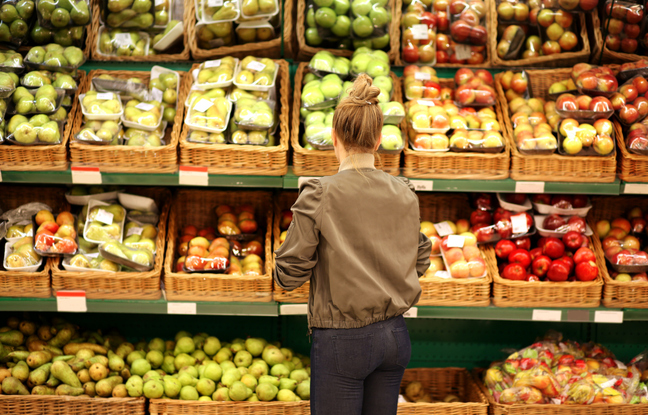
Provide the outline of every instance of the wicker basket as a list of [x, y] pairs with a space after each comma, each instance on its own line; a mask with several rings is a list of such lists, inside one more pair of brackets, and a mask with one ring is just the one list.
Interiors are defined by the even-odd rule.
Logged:
[[[424, 306], [470, 306], [481, 307], [490, 305], [490, 288], [492, 281], [492, 271], [482, 248], [482, 255], [486, 262], [488, 270], [487, 276], [483, 278], [471, 278], [461, 279], [432, 277], [419, 279], [422, 291], [418, 304]], [[455, 221], [462, 218], [470, 218], [471, 210], [467, 196], [463, 194], [447, 194], [419, 193], [420, 216], [422, 221], [430, 221], [434, 223], [448, 220]]]
[[[273, 262], [271, 233], [272, 229], [272, 216], [271, 193], [261, 191], [226, 191], [180, 190], [176, 194], [170, 215], [164, 279], [167, 299], [173, 301], [227, 301], [270, 302], [272, 298], [272, 273], [274, 266]], [[179, 273], [175, 271], [176, 255], [176, 239], [183, 226], [193, 224], [199, 228], [215, 225], [216, 217], [213, 210], [220, 204], [236, 205], [247, 204], [254, 206], [260, 229], [265, 228], [265, 273], [261, 276], [250, 276], [206, 273]], [[267, 217], [264, 225], [262, 221], [264, 215]]]
[[[491, 180], [501, 180], [509, 177], [510, 154], [509, 144], [504, 140], [504, 151], [500, 153], [461, 153], [449, 151], [445, 152], [429, 152], [412, 150], [409, 146], [409, 123], [404, 121], [402, 127], [404, 131], [405, 138], [408, 142], [404, 150], [404, 167], [403, 172], [406, 177], [415, 178], [460, 179]], [[501, 127], [503, 137], [504, 133], [502, 110], [499, 101], [495, 106], [498, 121]], [[439, 79], [441, 87], [449, 87], [454, 89], [454, 79]]]
[[[632, 308], [648, 308], [648, 282], [638, 281], [627, 282], [617, 281], [610, 277], [607, 266], [599, 267], [602, 272], [605, 284], [603, 290], [603, 305], [607, 307], [621, 308], [625, 307]], [[595, 230], [595, 225], [597, 221], [605, 219], [610, 220], [617, 217], [624, 217], [628, 210], [635, 206], [640, 208], [644, 211], [648, 211], [648, 198], [637, 196], [627, 196], [601, 197], [592, 198], [593, 209], [589, 212], [588, 221], [591, 228]], [[594, 236], [592, 247], [597, 257], [597, 262], [606, 264], [602, 244], [598, 237]]]
[[[239, 174], [280, 176], [286, 174], [288, 169], [290, 84], [289, 65], [285, 60], [279, 60], [279, 73], [277, 77], [280, 86], [276, 89], [279, 94], [280, 108], [278, 136], [278, 145], [271, 147], [253, 145], [207, 144], [189, 142], [187, 138], [190, 128], [185, 124], [180, 139], [180, 165], [203, 166], [208, 167], [209, 174], [224, 174], [235, 175]], [[193, 80], [190, 73], [181, 86], [184, 97], [189, 93]], [[192, 69], [197, 68], [197, 63]]]
[[[87, 40], [86, 51], [89, 47], [93, 60], [97, 61], [136, 62], [164, 62], [164, 63], [188, 61], [190, 58], [190, 51], [188, 37], [188, 30], [186, 30], [186, 26], [183, 35], [182, 46], [175, 45], [170, 49], [173, 53], [158, 52], [155, 54], [151, 54], [144, 56], [109, 56], [98, 53], [97, 49], [98, 33], [101, 26], [100, 19], [100, 7], [97, 0], [93, 5], [92, 26], [87, 31]], [[188, 8], [186, 8], [186, 1], [183, 10], [182, 22], [186, 25], [190, 17]], [[153, 39], [154, 35], [151, 34], [151, 39], [150, 50], [153, 51]], [[178, 2], [184, 0], [174, 0]]]
[[[536, 307], [561, 308], [567, 307], [576, 308], [586, 308], [599, 307], [601, 300], [601, 291], [603, 284], [603, 279], [600, 272], [595, 280], [584, 282], [579, 281], [571, 282], [554, 282], [548, 281], [532, 282], [503, 279], [499, 274], [495, 252], [493, 246], [489, 245], [482, 252], [486, 257], [489, 269], [492, 273], [494, 282], [493, 287], [493, 305], [500, 307], [523, 307], [527, 308]], [[605, 269], [605, 262], [597, 257], [597, 265], [600, 271]]]
[[[519, 152], [513, 138], [513, 127], [511, 123], [511, 115], [505, 95], [499, 81], [501, 74], [496, 74], [495, 79], [496, 88], [498, 95], [498, 100], [502, 107], [505, 137], [508, 142], [512, 152], [511, 163], [511, 178], [515, 180], [536, 180], [553, 182], [557, 181], [580, 182], [613, 182], [616, 178], [616, 158], [615, 154], [603, 157], [593, 156], [564, 156], [556, 153], [549, 155], [525, 155]], [[548, 92], [550, 85], [555, 82], [570, 78], [571, 69], [531, 70], [527, 71], [530, 89], [534, 97], [549, 99]], [[617, 128], [616, 135], [620, 134]]]
[[[295, 175], [300, 176], [325, 176], [338, 173], [339, 163], [333, 151], [317, 150], [307, 150], [302, 147], [300, 143], [300, 125], [301, 89], [302, 81], [308, 66], [308, 62], [301, 62], [297, 70], [294, 82], [295, 87], [292, 111], [292, 127], [291, 142], [293, 150], [293, 167]], [[375, 167], [380, 169], [392, 175], [400, 175], [400, 154], [388, 154], [380, 153], [376, 156]], [[393, 98], [395, 101], [402, 102], [402, 97], [400, 84], [399, 80], [393, 72], [390, 73], [393, 85]]]
[[[183, 122], [183, 116], [185, 96], [186, 91], [181, 88], [179, 92], [177, 110], [173, 125], [167, 129], [164, 139], [167, 144], [160, 147], [133, 147], [124, 145], [110, 146], [98, 146], [84, 144], [71, 140], [70, 145], [70, 159], [75, 165], [97, 167], [103, 172], [120, 173], [173, 173], [177, 171], [177, 145]], [[120, 78], [139, 78], [148, 86], [150, 73], [141, 71], [118, 71], [92, 70], [79, 89], [84, 92], [90, 90], [92, 78], [105, 74]], [[75, 114], [72, 131], [74, 135], [78, 133], [83, 125], [83, 115], [80, 108]], [[185, 72], [179, 72], [181, 86], [186, 74]]]
[[146, 399], [144, 397], [138, 398], [91, 398], [87, 396], [80, 396], [76, 397], [66, 396], [50, 396], [30, 395], [26, 396], [10, 395], [0, 395], [0, 413], [6, 414], [23, 415], [39, 414], [58, 415], [80, 414], [97, 415], [144, 415]]
[[[274, 253], [280, 246], [280, 236], [282, 232], [280, 228], [281, 216], [282, 211], [290, 209], [297, 199], [299, 192], [283, 192], [274, 198], [273, 242], [273, 258], [277, 259]], [[273, 297], [275, 301], [286, 303], [308, 303], [310, 282], [308, 281], [298, 288], [291, 291], [287, 291], [279, 287], [273, 280]]]
[[617, 147], [617, 152], [619, 152], [617, 171], [621, 180], [629, 182], [648, 182], [648, 156], [635, 154], [631, 152], [627, 149], [625, 139], [623, 135], [621, 127], [616, 120], [614, 122]]
[[[241, 58], [251, 55], [259, 57], [277, 58], [281, 58], [282, 39], [281, 35], [273, 40], [241, 44], [230, 46], [225, 46], [213, 49], [204, 49], [200, 48], [197, 42], [197, 32], [196, 27], [197, 23], [194, 0], [184, 0], [185, 12], [185, 29], [188, 36], [188, 41], [193, 59], [197, 61], [204, 61], [209, 59], [227, 56], [231, 56]], [[279, 1], [280, 11], [281, 14], [284, 1]]]
[[88, 299], [129, 300], [152, 300], [159, 299], [161, 295], [160, 284], [163, 265], [167, 222], [171, 200], [171, 192], [163, 188], [151, 187], [140, 188], [136, 187], [129, 187], [127, 192], [147, 197], [153, 198], [160, 209], [154, 266], [152, 270], [144, 272], [106, 272], [96, 271], [72, 272], [65, 270], [62, 264], [62, 258], [54, 258], [52, 265], [52, 287], [54, 291], [61, 290], [84, 290]]
[[67, 144], [73, 130], [73, 123], [78, 105], [78, 95], [81, 89], [81, 85], [85, 83], [86, 76], [83, 71], [79, 71], [79, 79], [78, 83], [79, 87], [72, 99], [72, 105], [68, 115], [68, 121], [65, 126], [61, 135], [61, 143], [53, 145], [24, 146], [16, 145], [0, 144], [0, 170], [13, 171], [63, 171], [68, 169], [69, 165], [67, 155]]
[[637, 54], [633, 54], [609, 50], [605, 44], [605, 40], [603, 37], [601, 23], [597, 10], [593, 10], [593, 12], [588, 14], [590, 17], [594, 36], [592, 57], [591, 62], [594, 63], [616, 63], [635, 62], [645, 58], [645, 56]]
[[310, 415], [310, 401], [290, 402], [209, 402], [188, 401], [165, 399], [151, 399], [149, 406], [149, 415], [184, 415], [188, 414], [197, 415]]
[[[0, 265], [0, 297], [15, 297], [46, 298], [51, 296], [50, 281], [50, 271], [54, 258], [43, 257], [44, 267], [38, 272], [5, 271]], [[49, 205], [55, 213], [69, 210], [69, 205], [65, 199], [63, 189], [52, 187], [28, 187], [13, 185], [3, 185], [0, 189], [2, 196], [0, 200], [0, 208], [6, 211], [34, 201], [36, 195], [39, 202]]]
[[490, 13], [488, 31], [488, 52], [493, 67], [565, 67], [588, 61], [590, 57], [590, 42], [588, 37], [586, 21], [585, 15], [589, 13], [575, 13], [574, 20], [577, 20], [580, 26], [580, 38], [582, 43], [582, 47], [579, 51], [556, 54], [523, 59], [507, 60], [502, 59], [497, 55], [498, 33], [498, 16], [496, 10], [496, 1], [489, 1], [488, 5]]
[[435, 400], [443, 400], [445, 396], [451, 394], [460, 398], [461, 402], [451, 403], [440, 402], [436, 403], [398, 403], [398, 415], [486, 415], [488, 411], [488, 401], [467, 370], [463, 368], [418, 368], [416, 369], [406, 369], [401, 384], [401, 394], [404, 395], [405, 389], [410, 382], [417, 381], [421, 383], [424, 391], [430, 393]]
[[296, 8], [293, 1], [284, 1], [282, 6], [283, 8], [283, 34], [282, 39], [283, 53], [281, 56], [288, 59], [292, 59], [296, 58], [298, 48], [297, 41], [294, 30], [294, 26], [296, 19]]
[[[326, 49], [310, 46], [306, 44], [305, 36], [306, 22], [305, 23], [307, 9], [306, 0], [297, 0], [296, 29], [296, 34], [299, 51], [297, 57], [298, 61], [309, 61], [318, 51], [326, 50], [338, 56], [342, 56], [350, 58], [353, 54], [353, 50]], [[396, 62], [400, 53], [400, 24], [401, 18], [402, 0], [395, 0], [392, 5], [392, 18], [389, 31], [390, 37], [389, 51], [387, 53], [391, 62]]]

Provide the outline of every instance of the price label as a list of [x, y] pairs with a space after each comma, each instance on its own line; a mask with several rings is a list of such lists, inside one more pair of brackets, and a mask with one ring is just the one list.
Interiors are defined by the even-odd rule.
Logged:
[[217, 67], [221, 65], [221, 60], [219, 59], [220, 60], [216, 60], [206, 61], [204, 64], [204, 68], [208, 68]]
[[2, 182], [2, 174], [0, 170], [0, 182]]
[[132, 45], [132, 38], [130, 34], [128, 33], [119, 33], [114, 35], [114, 40], [113, 40], [117, 48], [125, 46], [129, 46]]
[[623, 311], [595, 311], [594, 320], [597, 323], [611, 323], [618, 324], [623, 323]]
[[448, 271], [444, 270], [439, 270], [441, 271], [436, 271], [434, 275], [435, 276], [440, 278], [449, 279], [451, 278], [451, 276]]
[[560, 399], [554, 398], [551, 399], [552, 404], [560, 405], [562, 403]]
[[153, 88], [151, 92], [152, 98], [155, 101], [162, 102], [163, 96], [163, 91], [157, 88]]
[[207, 5], [208, 3], [208, 7], [219, 7], [223, 6], [223, 0], [208, 0]]
[[435, 102], [430, 100], [417, 100], [417, 103], [421, 105], [428, 106], [436, 106]]
[[431, 78], [431, 74], [426, 72], [415, 72], [414, 76], [415, 80], [422, 80], [420, 81], [430, 80]]
[[107, 225], [111, 225], [113, 222], [114, 215], [113, 214], [102, 209], [99, 209], [94, 219], [95, 220], [103, 223]]
[[453, 231], [450, 225], [447, 221], [446, 221], [434, 224], [434, 228], [435, 228], [439, 236], [442, 237], [453, 234]]
[[511, 216], [512, 230], [513, 234], [522, 234], [528, 232], [527, 220], [526, 219], [526, 214], [522, 213], [515, 215]]
[[309, 177], [305, 176], [303, 177], [299, 177], [298, 180], [298, 188], [301, 188], [304, 183], [313, 179], [319, 179], [319, 177]]
[[167, 305], [167, 314], [178, 314], [193, 315], [197, 314], [197, 306], [195, 302], [168, 302]]
[[110, 100], [114, 98], [114, 97], [113, 93], [99, 93], [96, 95], [96, 99], [99, 100]]
[[154, 105], [142, 102], [136, 105], [135, 108], [145, 111], [149, 111], [155, 107]]
[[102, 177], [98, 167], [91, 167], [71, 166], [72, 184], [102, 184]]
[[179, 166], [179, 185], [200, 186], [208, 186], [208, 179], [209, 179], [207, 167], [191, 166]]
[[615, 360], [615, 362], [618, 368], [622, 370], [626, 370], [627, 368], [627, 366], [622, 362], [618, 360]]
[[456, 44], [455, 47], [455, 55], [457, 55], [457, 59], [459, 60], [463, 60], [468, 59], [471, 57], [471, 50], [469, 45], [460, 44]]
[[648, 184], [632, 183], [626, 183], [624, 186], [623, 193], [626, 194], [648, 194]]
[[554, 310], [534, 309], [532, 313], [532, 321], [561, 321], [562, 315], [562, 310]]
[[248, 69], [256, 71], [262, 71], [264, 70], [266, 65], [258, 61], [252, 61], [247, 64], [246, 69]]
[[280, 306], [280, 315], [304, 315], [308, 313], [308, 304], [284, 304]]
[[404, 397], [403, 395], [399, 395], [398, 398], [398, 403], [406, 403], [408, 402]]
[[416, 24], [418, 25], [413, 25], [411, 28], [413, 39], [418, 40], [427, 40], [429, 37], [428, 30], [428, 26], [424, 24]]
[[432, 191], [433, 189], [433, 181], [429, 180], [425, 181], [426, 180], [417, 180], [412, 182], [416, 191]]
[[214, 106], [212, 102], [206, 99], [201, 99], [194, 105], [193, 109], [196, 111], [204, 113], [205, 112], [211, 107]]
[[167, 0], [155, 0], [155, 6], [165, 5], [167, 2]]
[[465, 240], [464, 236], [458, 235], [448, 235], [447, 244], [448, 247], [453, 247], [462, 248], [464, 245]]
[[416, 307], [411, 307], [410, 309], [406, 311], [403, 315], [405, 318], [416, 318], [417, 316], [418, 308]]
[[544, 193], [545, 182], [529, 182], [523, 181], [521, 182], [516, 182], [515, 189], [515, 193]]
[[87, 312], [86, 296], [85, 291], [77, 290], [56, 291], [57, 309], [58, 312]]
[[611, 379], [605, 382], [600, 384], [599, 386], [604, 389], [614, 386], [617, 381], [616, 379]]
[[142, 234], [143, 228], [139, 227], [132, 227], [128, 229], [126, 237], [133, 235], [140, 235]]

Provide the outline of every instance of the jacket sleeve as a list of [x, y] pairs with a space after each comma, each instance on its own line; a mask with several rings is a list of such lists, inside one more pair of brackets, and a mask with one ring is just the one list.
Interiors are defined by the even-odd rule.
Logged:
[[418, 250], [417, 263], [416, 267], [418, 276], [420, 277], [425, 274], [430, 265], [431, 243], [428, 237], [423, 234], [419, 232], [419, 239]]
[[288, 290], [293, 290], [301, 286], [311, 278], [313, 269], [318, 261], [317, 248], [319, 243], [322, 188], [320, 180], [310, 180], [303, 185], [298, 198], [292, 208], [293, 218], [283, 244], [276, 252], [276, 265], [274, 275], [274, 279], [281, 288]]

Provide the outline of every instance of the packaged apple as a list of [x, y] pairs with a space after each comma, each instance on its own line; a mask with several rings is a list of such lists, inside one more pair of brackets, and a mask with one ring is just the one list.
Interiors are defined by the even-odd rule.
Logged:
[[502, 34], [496, 48], [498, 57], [504, 60], [511, 60], [518, 59], [521, 50], [525, 43], [526, 35], [524, 29], [518, 25], [509, 25]]
[[251, 240], [255, 238], [259, 229], [256, 219], [254, 206], [248, 205], [241, 205], [234, 207], [226, 205], [221, 205], [215, 208], [215, 213], [218, 219], [217, 231], [217, 235], [234, 240]]
[[5, 72], [10, 72], [18, 74], [22, 73], [24, 70], [23, 58], [21, 54], [14, 51], [9, 50], [0, 52], [0, 71]]
[[[392, 99], [393, 91], [393, 83], [390, 76], [378, 75], [373, 80], [373, 85], [379, 88], [380, 92], [377, 98], [379, 104], [386, 104]], [[337, 105], [345, 98], [349, 96], [349, 93], [354, 83], [350, 81], [345, 81], [342, 85], [342, 92], [339, 96], [337, 100]], [[308, 82], [311, 83], [312, 81]]]
[[39, 46], [32, 47], [24, 58], [24, 62], [29, 69], [34, 70], [46, 70], [54, 72], [58, 72], [76, 75], [76, 70], [86, 61], [86, 57], [81, 49], [75, 46], [64, 47], [54, 43], [51, 43], [43, 47]]
[[305, 132], [305, 140], [314, 148], [318, 150], [331, 150], [334, 148], [332, 138], [332, 127], [317, 124], [306, 127]]
[[405, 118], [405, 110], [403, 106], [400, 102], [392, 101], [387, 103], [380, 103], [379, 106], [381, 109], [383, 116], [383, 123], [390, 125], [399, 125], [401, 121]]
[[[556, 107], [554, 102], [547, 102], [544, 106], [540, 100], [533, 98], [527, 101], [542, 111], [533, 111], [530, 115], [526, 113], [527, 109], [523, 108], [532, 105], [527, 105], [522, 98], [519, 106], [514, 100], [509, 105], [512, 111], [516, 111], [511, 118], [513, 126], [513, 137], [520, 152], [524, 154], [535, 155], [544, 155], [554, 153], [558, 146], [557, 139], [553, 132], [554, 129], [550, 123], [557, 123], [561, 117], [552, 109]], [[543, 109], [545, 108], [554, 112], [549, 117], [545, 116]]]
[[412, 149], [417, 151], [438, 152], [444, 152], [449, 151], [449, 139], [445, 133], [420, 133], [410, 130], [409, 144]]
[[515, 24], [523, 24], [529, 21], [530, 7], [526, 0], [515, 1], [497, 0], [496, 5], [497, 19], [500, 24], [504, 23]]
[[455, 75], [455, 84], [458, 86], [454, 93], [454, 99], [456, 104], [461, 107], [473, 107], [477, 108], [491, 106], [495, 105], [496, 101], [496, 95], [493, 82], [493, 77], [487, 70], [479, 69], [473, 72], [470, 68], [460, 68]]
[[560, 125], [558, 133], [559, 141], [560, 145], [559, 150], [560, 154], [572, 156], [608, 156], [614, 154], [615, 150], [614, 128], [611, 121], [604, 119], [599, 119], [592, 124], [584, 123], [580, 123], [574, 119], [567, 118], [563, 120]]
[[[189, 248], [184, 260], [181, 265], [184, 272], [191, 273], [195, 272], [206, 273], [214, 273], [221, 274], [226, 272], [230, 265], [230, 259], [229, 244], [222, 238], [218, 238], [210, 243], [206, 238], [198, 237], [191, 240]], [[215, 242], [221, 244], [214, 246]], [[204, 239], [204, 245], [201, 243]]]
[[378, 150], [379, 153], [392, 154], [399, 154], [403, 150], [404, 146], [404, 141], [402, 137], [402, 133], [400, 129], [397, 125], [383, 125], [381, 132], [381, 144]]
[[563, 10], [552, 10], [548, 8], [543, 8], [537, 15], [538, 29], [543, 42], [542, 51], [546, 54], [553, 54], [578, 50], [581, 48], [577, 34], [578, 32], [578, 20], [571, 12]]
[[458, 44], [450, 38], [450, 34], [438, 33], [436, 39], [436, 51], [437, 49], [436, 63], [439, 64], [448, 63], [458, 65], [468, 64], [473, 65], [478, 65], [483, 64], [486, 59], [487, 53], [487, 49], [485, 45], [478, 46], [472, 45]]
[[[65, 193], [66, 200], [72, 205], [78, 205], [83, 206], [87, 205], [90, 199], [94, 199], [106, 201], [117, 199], [119, 190], [115, 187], [111, 186], [107, 187], [103, 186], [88, 186], [74, 185], [69, 191]], [[85, 220], [85, 215], [80, 221], [82, 226]]]
[[234, 85], [244, 90], [261, 91], [267, 92], [275, 86], [275, 82], [278, 70], [276, 63], [272, 60], [268, 58], [258, 58], [251, 56], [247, 56], [242, 60], [237, 68]]
[[194, 85], [197, 89], [208, 90], [216, 88], [224, 88], [228, 87], [233, 83], [235, 70], [238, 64], [239, 60], [228, 56], [220, 59], [207, 61], [201, 64], [199, 68], [195, 69], [192, 73], [194, 81]]
[[30, 88], [35, 88], [50, 85], [57, 89], [63, 90], [70, 99], [68, 106], [71, 106], [71, 97], [74, 96], [78, 88], [78, 80], [71, 75], [57, 72], [52, 73], [48, 71], [43, 70], [41, 71], [31, 71], [24, 75], [20, 79], [20, 84], [25, 87]]
[[620, 66], [619, 70], [616, 76], [619, 82], [625, 82], [630, 79], [638, 75], [648, 78], [648, 59], [644, 58], [637, 61], [624, 63]]
[[430, 100], [407, 101], [406, 106], [408, 122], [410, 123], [413, 130], [417, 133], [436, 133], [445, 134], [450, 128], [450, 117], [442, 102]]
[[226, 140], [229, 144], [270, 146], [274, 146], [275, 142], [274, 131], [276, 131], [276, 124], [274, 130], [261, 130], [255, 129], [249, 130], [237, 126], [236, 123], [230, 123], [230, 131], [226, 138]]
[[316, 53], [310, 61], [308, 67], [310, 72], [320, 77], [323, 77], [329, 74], [336, 74], [343, 80], [349, 76], [350, 68], [350, 60], [344, 57], [339, 57], [332, 54], [331, 52], [323, 50]]
[[53, 215], [49, 210], [42, 210], [32, 217], [33, 227], [37, 229], [35, 233], [35, 238], [34, 251], [42, 256], [74, 255], [78, 249], [77, 233], [74, 226], [75, 220], [74, 216], [69, 212], [61, 212], [56, 217], [56, 222]]
[[528, 86], [529, 79], [526, 71], [513, 72], [509, 70], [503, 73], [499, 80], [500, 85], [505, 93], [508, 102], [510, 102], [516, 98], [522, 98], [528, 101], [531, 97]]
[[124, 145], [129, 146], [156, 147], [164, 146], [167, 144], [165, 137], [167, 123], [163, 122], [156, 130], [150, 131], [131, 127], [126, 129], [123, 134]]
[[61, 143], [61, 135], [65, 122], [51, 120], [47, 115], [41, 114], [37, 114], [28, 119], [22, 115], [14, 115], [9, 121], [6, 126], [7, 140], [14, 144], [25, 146], [34, 146], [53, 145]]
[[486, 13], [487, 7], [484, 1], [480, 0], [451, 0], [448, 6], [448, 10], [451, 36], [454, 41], [461, 44], [481, 45], [485, 45], [488, 37], [486, 26]]
[[492, 215], [489, 211], [475, 210], [470, 216], [471, 231], [476, 235], [478, 244], [490, 243], [498, 241], [501, 239], [518, 239], [528, 237], [535, 234], [536, 230], [534, 226], [533, 218], [528, 212], [511, 212], [499, 206]]
[[98, 253], [90, 254], [85, 254], [79, 253], [73, 256], [67, 256], [63, 259], [62, 264], [65, 270], [71, 272], [101, 271], [102, 272], [117, 272], [121, 271], [122, 266], [102, 257]]
[[624, 273], [631, 272], [644, 272], [648, 271], [648, 254], [642, 250], [642, 243], [639, 238], [646, 230], [644, 213], [640, 207], [631, 207], [625, 217], [619, 216], [610, 221], [606, 219], [599, 220], [595, 225], [596, 229], [596, 233], [600, 240], [605, 256], [616, 272]]
[[3, 268], [8, 271], [27, 272], [37, 272], [43, 263], [43, 261], [40, 255], [36, 253], [33, 247], [33, 237], [27, 236], [13, 242], [6, 242], [4, 250], [4, 255]]
[[447, 235], [442, 238], [441, 247], [442, 256], [446, 267], [452, 278], [462, 279], [469, 278], [484, 278], [487, 274], [487, 268], [485, 262], [477, 245], [477, 238], [471, 232], [466, 232], [459, 235]]
[[539, 235], [545, 237], [561, 237], [571, 231], [578, 232], [590, 237], [593, 233], [592, 230], [586, 222], [584, 218], [576, 215], [569, 217], [556, 214], [552, 214], [548, 215], [534, 215], [534, 222]]
[[195, 130], [203, 131], [211, 133], [219, 133], [225, 131], [229, 121], [232, 104], [225, 98], [211, 98], [197, 97], [190, 103], [185, 120], [185, 124]]
[[572, 69], [571, 76], [579, 92], [594, 97], [599, 96], [610, 97], [618, 90], [618, 82], [611, 68], [604, 66], [596, 66], [585, 63], [578, 63]]
[[559, 96], [565, 93], [574, 95], [578, 95], [578, 90], [573, 80], [570, 78], [565, 80], [554, 82], [549, 88], [548, 94], [550, 99], [557, 100]]
[[627, 149], [631, 152], [635, 154], [644, 155], [648, 155], [648, 127], [646, 124], [645, 120], [641, 123], [636, 123], [629, 127], [624, 135], [625, 140]]
[[504, 140], [500, 132], [492, 130], [485, 131], [479, 130], [454, 129], [450, 136], [449, 143], [451, 151], [456, 152], [498, 153], [504, 150]]
[[389, 56], [383, 51], [379, 50], [371, 50], [367, 48], [362, 48], [354, 51], [351, 61], [351, 65], [350, 74], [354, 77], [362, 73], [365, 73], [371, 77], [375, 78], [382, 75], [388, 77], [390, 72]]
[[116, 121], [120, 119], [123, 114], [123, 108], [120, 96], [118, 94], [111, 92], [106, 92], [88, 91], [84, 94], [80, 94], [79, 99], [81, 106], [82, 114], [89, 120], [95, 120], [104, 121], [109, 120]]
[[132, 248], [122, 243], [115, 241], [110, 241], [99, 245], [99, 255], [109, 261], [127, 268], [123, 271], [133, 270], [141, 272], [145, 272], [151, 270], [154, 266], [154, 254], [145, 249]]
[[[368, 0], [360, 0], [352, 2], [350, 11], [351, 23], [351, 32], [350, 34], [352, 39], [364, 39], [379, 38], [389, 34], [389, 27], [391, 20], [391, 4], [385, 1], [373, 3]], [[317, 11], [325, 10], [328, 8], [321, 8]]]
[[497, 199], [499, 204], [502, 208], [515, 213], [524, 212], [528, 211], [532, 209], [531, 201], [529, 199], [525, 194], [515, 193], [507, 194], [509, 193], [497, 193]]
[[407, 65], [404, 69], [403, 74], [403, 79], [404, 93], [407, 100], [428, 99], [452, 99], [452, 88], [442, 88], [439, 83], [439, 79], [436, 72], [433, 68], [426, 66]]
[[301, 103], [302, 107], [312, 110], [317, 110], [334, 107], [336, 106], [343, 89], [343, 81], [335, 74], [328, 74], [320, 80], [314, 80], [303, 86], [301, 97]]
[[601, 119], [608, 119], [614, 114], [614, 110], [612, 104], [609, 99], [603, 96], [597, 96], [593, 98], [587, 95], [583, 95], [575, 96], [571, 94], [562, 94], [556, 101], [556, 110], [559, 115], [564, 118], [572, 118], [581, 121], [588, 121], [592, 122]]
[[637, 75], [627, 80], [619, 89], [619, 92], [615, 93], [610, 99], [615, 112], [616, 117], [623, 125], [628, 126], [641, 121], [648, 115], [648, 82], [647, 77], [641, 75]]
[[232, 102], [236, 102], [239, 98], [248, 98], [264, 100], [276, 101], [276, 88], [274, 88], [269, 91], [248, 91], [241, 89], [237, 87], [232, 87], [230, 91], [227, 95], [228, 100]]
[[126, 214], [126, 210], [118, 204], [112, 204], [93, 199], [89, 201], [83, 235], [84, 239], [92, 243], [101, 244], [105, 242], [114, 241], [122, 242], [123, 236], [123, 231]]
[[588, 197], [584, 195], [561, 195], [537, 194], [532, 197], [533, 208], [541, 215], [548, 215], [555, 214], [563, 216], [577, 216], [586, 217], [587, 214], [592, 207], [592, 205]]
[[418, 63], [430, 65], [435, 65], [437, 60], [436, 37], [436, 30], [428, 16], [422, 18], [422, 22], [403, 29], [402, 41], [403, 47], [402, 57], [405, 62], [410, 63]]

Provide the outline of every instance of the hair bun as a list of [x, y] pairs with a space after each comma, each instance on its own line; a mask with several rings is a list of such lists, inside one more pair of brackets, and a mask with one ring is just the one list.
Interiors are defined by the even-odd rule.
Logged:
[[378, 97], [381, 92], [379, 88], [373, 85], [372, 78], [365, 74], [362, 74], [357, 77], [349, 91], [349, 95], [346, 99], [350, 100], [353, 104], [361, 106], [366, 105], [378, 105]]

